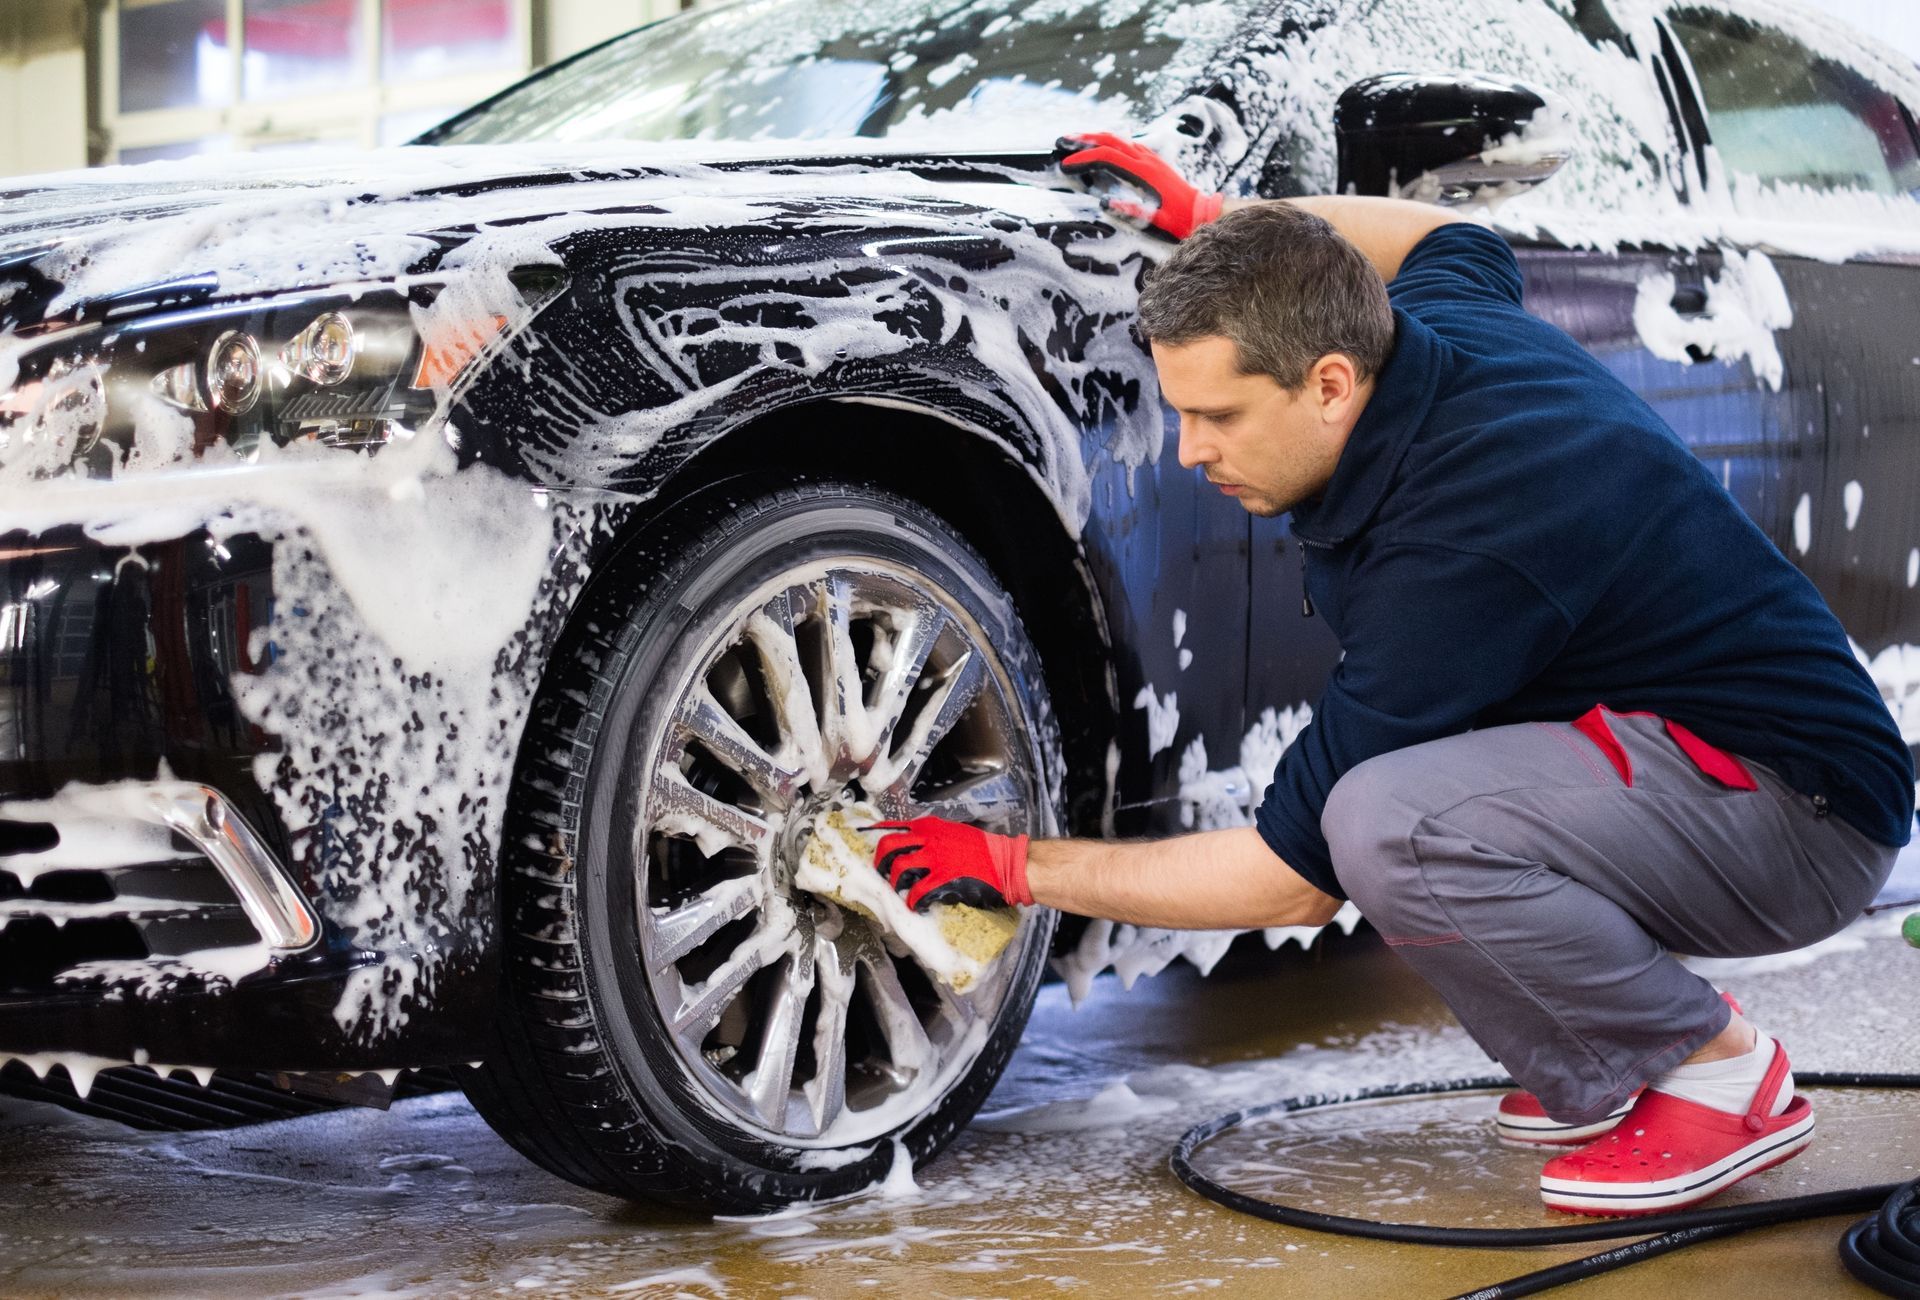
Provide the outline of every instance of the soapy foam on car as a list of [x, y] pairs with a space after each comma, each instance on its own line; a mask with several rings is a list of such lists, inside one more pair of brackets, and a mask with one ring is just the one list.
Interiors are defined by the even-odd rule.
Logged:
[[[1255, 809], [1271, 781], [1278, 759], [1312, 720], [1312, 708], [1304, 702], [1295, 708], [1267, 709], [1242, 739], [1237, 766], [1209, 770], [1204, 737], [1196, 737], [1183, 752], [1179, 769], [1181, 825], [1189, 829], [1214, 830], [1251, 825]], [[1090, 920], [1074, 950], [1052, 959], [1052, 966], [1066, 981], [1075, 1005], [1090, 994], [1095, 976], [1111, 966], [1129, 990], [1138, 978], [1157, 974], [1182, 957], [1203, 974], [1209, 973], [1237, 937], [1249, 930], [1181, 930], [1139, 926], [1098, 918]], [[1324, 926], [1280, 926], [1259, 931], [1270, 950], [1291, 940], [1308, 947]], [[1330, 922], [1349, 935], [1361, 918], [1357, 908], [1347, 902]]]

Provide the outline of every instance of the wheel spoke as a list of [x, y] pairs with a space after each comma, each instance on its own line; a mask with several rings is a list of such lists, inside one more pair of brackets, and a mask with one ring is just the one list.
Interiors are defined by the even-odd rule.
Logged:
[[770, 848], [771, 832], [767, 823], [752, 813], [694, 789], [676, 767], [666, 767], [656, 773], [651, 790], [655, 806], [651, 811], [651, 825], [660, 832], [692, 838], [708, 858], [727, 846], [743, 848], [760, 857]]
[[654, 973], [661, 973], [699, 946], [725, 925], [750, 912], [761, 904], [762, 879], [756, 875], [722, 881], [691, 902], [674, 909], [652, 908], [654, 942], [649, 964]]
[[747, 782], [767, 800], [782, 809], [791, 805], [796, 789], [804, 778], [801, 773], [784, 765], [768, 754], [713, 697], [711, 693], [702, 686], [697, 693], [691, 707], [683, 716], [682, 725], [689, 734], [699, 739], [708, 752]]
[[896, 640], [888, 668], [878, 685], [873, 706], [867, 711], [873, 734], [873, 747], [865, 762], [866, 773], [884, 773], [877, 782], [884, 785], [891, 776], [890, 768], [896, 729], [921, 678], [931, 651], [948, 623], [937, 607], [928, 603], [920, 606]]
[[822, 732], [795, 640], [788, 595], [784, 594], [748, 620], [745, 631], [758, 656], [783, 739], [783, 760], [805, 772], [813, 786], [825, 786], [827, 775]]
[[892, 779], [884, 784], [894, 788], [896, 797], [903, 801], [910, 797], [912, 787], [931, 754], [953, 729], [973, 704], [986, 684], [985, 668], [978, 650], [969, 650], [965, 658], [951, 672], [947, 680], [938, 689], [938, 696], [917, 718]]
[[760, 1051], [756, 1066], [743, 1085], [756, 1112], [769, 1127], [784, 1133], [787, 1129], [788, 1107], [805, 1006], [815, 981], [815, 949], [811, 943], [801, 945], [781, 968], [774, 985], [770, 1010], [760, 1036]]
[[865, 706], [865, 689], [851, 637], [852, 595], [848, 578], [834, 573], [814, 584], [815, 607], [824, 624], [822, 640], [826, 661], [822, 666], [824, 708], [820, 723], [831, 781], [843, 780], [853, 775], [873, 752], [872, 729]]
[[933, 1047], [888, 955], [879, 953], [862, 959], [869, 978], [865, 985], [888, 1045], [894, 1068], [904, 1078], [918, 1073], [933, 1060]]
[[815, 1075], [803, 1088], [816, 1134], [824, 1133], [845, 1107], [847, 1020], [856, 980], [854, 963], [836, 943], [816, 938], [815, 949], [821, 996], [813, 1044], [816, 1066]]
[[[980, 1014], [976, 1000], [980, 985], [965, 995], [955, 993], [939, 980], [933, 980], [933, 985], [940, 1002], [940, 1014], [953, 1026], [957, 1037], [963, 1035], [974, 1025]], [[998, 971], [989, 973], [990, 979]]]
[[675, 1032], [683, 1035], [694, 1034], [702, 1039], [751, 977], [783, 953], [787, 937], [764, 926], [742, 941], [726, 961], [698, 986], [683, 987], [681, 1004], [673, 1016]]
[[1002, 768], [963, 778], [941, 788], [935, 796], [914, 804], [918, 815], [930, 815], [964, 823], [1000, 827], [1023, 821], [1028, 801], [1026, 794], [1012, 774]]

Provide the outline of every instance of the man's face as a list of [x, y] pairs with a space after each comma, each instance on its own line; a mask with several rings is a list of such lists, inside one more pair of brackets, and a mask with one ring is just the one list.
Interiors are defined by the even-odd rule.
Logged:
[[1327, 485], [1365, 396], [1354, 382], [1351, 362], [1342, 354], [1330, 354], [1315, 364], [1299, 391], [1284, 390], [1270, 375], [1240, 373], [1236, 346], [1225, 337], [1207, 337], [1183, 344], [1151, 343], [1163, 397], [1180, 415], [1179, 461], [1186, 468], [1201, 467], [1211, 481], [1255, 516], [1276, 516], [1320, 494]]

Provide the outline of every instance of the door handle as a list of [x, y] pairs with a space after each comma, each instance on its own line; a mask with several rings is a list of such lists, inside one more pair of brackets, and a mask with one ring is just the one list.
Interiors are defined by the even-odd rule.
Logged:
[[1677, 285], [1670, 299], [1670, 304], [1675, 313], [1682, 318], [1696, 318], [1707, 314], [1708, 304], [1707, 292], [1704, 284], [1694, 282]]
[[[1708, 316], [1708, 294], [1704, 282], [1697, 280], [1679, 281], [1670, 297], [1670, 308], [1681, 322], [1699, 320]], [[1698, 344], [1688, 343], [1685, 350], [1688, 357], [1694, 364], [1705, 363], [1712, 355]]]

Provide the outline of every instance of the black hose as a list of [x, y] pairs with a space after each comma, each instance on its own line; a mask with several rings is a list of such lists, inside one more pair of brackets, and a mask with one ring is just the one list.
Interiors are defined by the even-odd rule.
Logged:
[[[1236, 1192], [1196, 1170], [1191, 1158], [1199, 1147], [1222, 1133], [1257, 1119], [1374, 1100], [1511, 1088], [1514, 1081], [1503, 1076], [1381, 1086], [1348, 1093], [1293, 1097], [1223, 1115], [1191, 1128], [1177, 1143], [1170, 1160], [1173, 1172], [1193, 1191], [1230, 1209], [1273, 1222], [1327, 1233], [1423, 1245], [1492, 1248], [1548, 1246], [1635, 1237], [1641, 1240], [1481, 1288], [1455, 1300], [1496, 1300], [1533, 1294], [1691, 1245], [1762, 1226], [1845, 1213], [1877, 1211], [1848, 1230], [1838, 1246], [1843, 1265], [1860, 1281], [1890, 1296], [1920, 1300], [1920, 1182], [1888, 1183], [1780, 1199], [1539, 1228], [1466, 1228], [1387, 1222], [1321, 1213]], [[1920, 1089], [1920, 1073], [1795, 1072], [1795, 1086]]]

